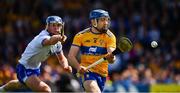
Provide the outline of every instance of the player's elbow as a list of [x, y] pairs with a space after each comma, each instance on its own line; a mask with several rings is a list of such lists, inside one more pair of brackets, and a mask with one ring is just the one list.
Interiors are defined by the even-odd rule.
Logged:
[[68, 55], [68, 59], [70, 59], [70, 60], [75, 56], [73, 54], [69, 53]]

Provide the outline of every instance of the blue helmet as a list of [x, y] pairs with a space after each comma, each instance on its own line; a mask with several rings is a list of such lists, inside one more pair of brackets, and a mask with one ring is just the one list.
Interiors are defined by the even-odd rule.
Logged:
[[55, 23], [63, 24], [63, 22], [61, 18], [62, 17], [56, 16], [49, 16], [46, 20], [46, 24]]
[[110, 19], [109, 13], [107, 11], [100, 9], [95, 9], [97, 10], [92, 10], [90, 13], [89, 17], [90, 21], [92, 19], [97, 19], [101, 17], [109, 17]]

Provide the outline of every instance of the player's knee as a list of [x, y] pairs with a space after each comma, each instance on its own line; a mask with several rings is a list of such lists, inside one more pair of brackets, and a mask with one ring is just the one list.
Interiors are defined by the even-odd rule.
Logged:
[[96, 86], [96, 83], [93, 81], [85, 81], [84, 84], [84, 86], [86, 86], [90, 88], [92, 88]]
[[96, 82], [92, 81], [88, 81], [84, 83], [85, 90], [88, 92], [101, 92]]
[[41, 93], [42, 92], [51, 92], [51, 88], [48, 86], [43, 86]]
[[43, 85], [36, 87], [33, 88], [31, 87], [32, 90], [38, 92], [51, 92], [51, 88], [47, 85], [45, 85], [41, 86]]
[[46, 88], [45, 87], [44, 92], [49, 92], [50, 93], [51, 91], [51, 89], [50, 88]]

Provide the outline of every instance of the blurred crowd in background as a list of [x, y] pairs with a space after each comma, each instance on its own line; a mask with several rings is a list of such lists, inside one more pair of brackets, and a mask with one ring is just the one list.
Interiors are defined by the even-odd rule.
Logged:
[[[57, 15], [63, 18], [65, 22], [65, 34], [68, 38], [63, 47], [65, 55], [67, 56], [70, 47], [75, 34], [89, 26], [89, 13], [91, 10], [100, 8], [108, 11], [111, 17], [111, 25], [110, 30], [115, 34], [117, 38], [121, 36], [125, 36], [131, 39], [134, 45], [133, 50], [127, 53], [116, 55], [117, 59], [115, 63], [109, 66], [109, 76], [107, 82], [106, 91], [117, 91], [121, 89], [126, 91], [129, 90], [127, 86], [135, 85], [139, 86], [143, 85], [164, 84], [170, 84], [174, 83], [180, 85], [180, 58], [179, 54], [180, 48], [180, 0], [1, 0], [0, 3], [0, 86], [12, 79], [16, 79], [15, 68], [16, 65], [27, 44], [42, 30], [45, 28], [45, 19], [50, 15]], [[61, 68], [58, 64], [56, 57], [50, 57], [47, 61], [42, 67], [41, 79], [48, 82], [54, 86], [60, 74], [64, 73]], [[150, 44], [154, 39], [159, 44], [157, 48], [151, 48]], [[142, 89], [140, 87], [141, 91], [147, 91]], [[119, 87], [116, 86], [123, 86], [123, 88]]]

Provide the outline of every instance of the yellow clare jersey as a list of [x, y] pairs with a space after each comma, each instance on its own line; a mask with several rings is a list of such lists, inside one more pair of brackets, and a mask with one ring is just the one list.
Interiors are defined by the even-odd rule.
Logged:
[[[80, 47], [80, 51], [81, 55], [80, 60], [81, 58], [80, 65], [81, 65], [86, 67], [103, 57], [107, 54], [107, 48], [113, 47], [111, 48], [116, 48], [116, 39], [114, 35], [111, 31], [108, 30], [107, 33], [100, 33], [102, 34], [93, 33], [91, 30], [91, 28], [88, 28], [76, 34], [73, 41], [73, 46], [77, 46]], [[107, 76], [108, 74], [108, 62], [106, 61], [104, 62], [103, 62], [90, 69], [90, 71], [97, 73], [103, 76]]]

